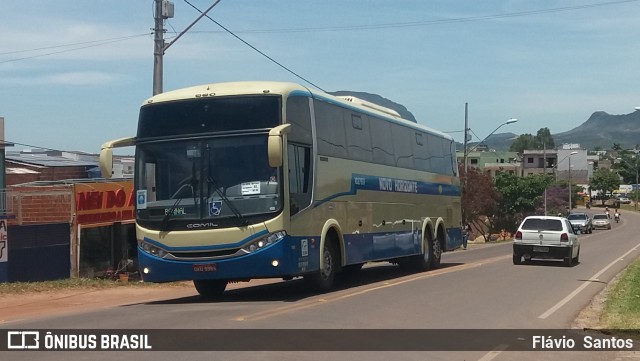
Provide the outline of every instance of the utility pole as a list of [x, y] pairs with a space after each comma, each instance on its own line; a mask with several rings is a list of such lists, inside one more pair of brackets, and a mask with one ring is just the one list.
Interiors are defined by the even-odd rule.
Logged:
[[222, 0], [215, 1], [206, 11], [195, 10], [202, 12], [186, 29], [179, 34], [169, 43], [165, 44], [163, 34], [164, 36], [164, 20], [170, 18], [174, 18], [174, 4], [169, 0], [154, 0], [154, 18], [155, 24], [153, 29], [154, 31], [154, 59], [153, 82], [153, 96], [163, 92], [163, 56], [166, 50], [170, 47], [214, 7]]
[[465, 106], [465, 117], [464, 138], [463, 156], [464, 168], [464, 176], [466, 179], [467, 173], [467, 158], [468, 136], [468, 104], [466, 101]]
[[154, 59], [153, 82], [153, 96], [163, 92], [163, 57], [165, 49], [164, 36], [164, 27], [163, 29], [164, 20], [170, 16], [163, 16], [163, 5], [166, 3], [162, 0], [154, 0], [155, 2], [154, 18], [155, 24], [153, 29], [154, 31]]
[[[547, 176], [546, 169], [546, 160], [547, 162], [546, 155], [546, 143], [543, 139], [543, 172], [545, 176], [545, 181], [546, 179], [546, 174]], [[544, 215], [547, 216], [547, 188], [545, 185], [544, 194]]]

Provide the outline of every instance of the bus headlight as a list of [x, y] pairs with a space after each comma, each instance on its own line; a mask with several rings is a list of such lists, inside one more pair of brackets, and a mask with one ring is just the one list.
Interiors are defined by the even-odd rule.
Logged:
[[257, 239], [249, 243], [241, 249], [248, 253], [252, 253], [260, 250], [266, 248], [266, 247], [279, 241], [287, 235], [285, 231], [278, 231]]
[[154, 256], [162, 258], [167, 255], [166, 251], [158, 247], [147, 242], [142, 241], [140, 244], [140, 247], [144, 252]]

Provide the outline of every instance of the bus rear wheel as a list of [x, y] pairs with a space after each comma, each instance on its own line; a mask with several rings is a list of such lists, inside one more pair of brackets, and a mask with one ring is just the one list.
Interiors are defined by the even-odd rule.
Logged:
[[[439, 264], [439, 258], [437, 262], [434, 261], [434, 254], [437, 253], [440, 248], [437, 238], [434, 239], [431, 234], [427, 233], [423, 242], [424, 248], [422, 254], [411, 256], [408, 263], [405, 265], [412, 269], [418, 271], [426, 271], [430, 269], [437, 264]], [[433, 249], [437, 246], [437, 250]]]
[[210, 298], [219, 297], [224, 291], [229, 281], [223, 280], [194, 280], [193, 282], [196, 289], [201, 296], [205, 298]]

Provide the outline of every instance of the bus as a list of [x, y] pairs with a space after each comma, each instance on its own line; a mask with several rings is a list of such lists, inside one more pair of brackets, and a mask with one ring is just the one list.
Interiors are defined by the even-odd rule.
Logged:
[[401, 118], [396, 111], [353, 97], [338, 97], [293, 83], [275, 82], [232, 82], [197, 86], [159, 94], [145, 101], [140, 110], [136, 136], [114, 140], [101, 145], [100, 164], [103, 176], [108, 178], [112, 172], [114, 147], [135, 146], [135, 213], [139, 271], [144, 282], [192, 280], [198, 292], [205, 297], [221, 295], [228, 283], [259, 278], [281, 278], [286, 280], [302, 277], [320, 292], [330, 290], [337, 273], [358, 271], [365, 263], [384, 261], [420, 271], [438, 267], [443, 252], [454, 250], [462, 245], [461, 196], [454, 141], [449, 135]]

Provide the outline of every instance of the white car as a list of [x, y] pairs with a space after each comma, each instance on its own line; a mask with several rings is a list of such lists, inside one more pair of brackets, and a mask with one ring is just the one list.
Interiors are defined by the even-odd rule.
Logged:
[[631, 202], [632, 201], [628, 198], [624, 197], [620, 197], [619, 199], [618, 197], [619, 202], [623, 204], [630, 204]]
[[605, 214], [596, 214], [592, 216], [592, 221], [593, 227], [594, 229], [598, 228], [611, 229], [611, 224], [609, 218], [609, 216]]
[[529, 216], [524, 219], [520, 225], [514, 237], [513, 248], [513, 264], [517, 265], [523, 263], [523, 257], [525, 262], [534, 259], [562, 259], [567, 267], [579, 263], [580, 245], [577, 233], [567, 218], [563, 217], [545, 216]]

